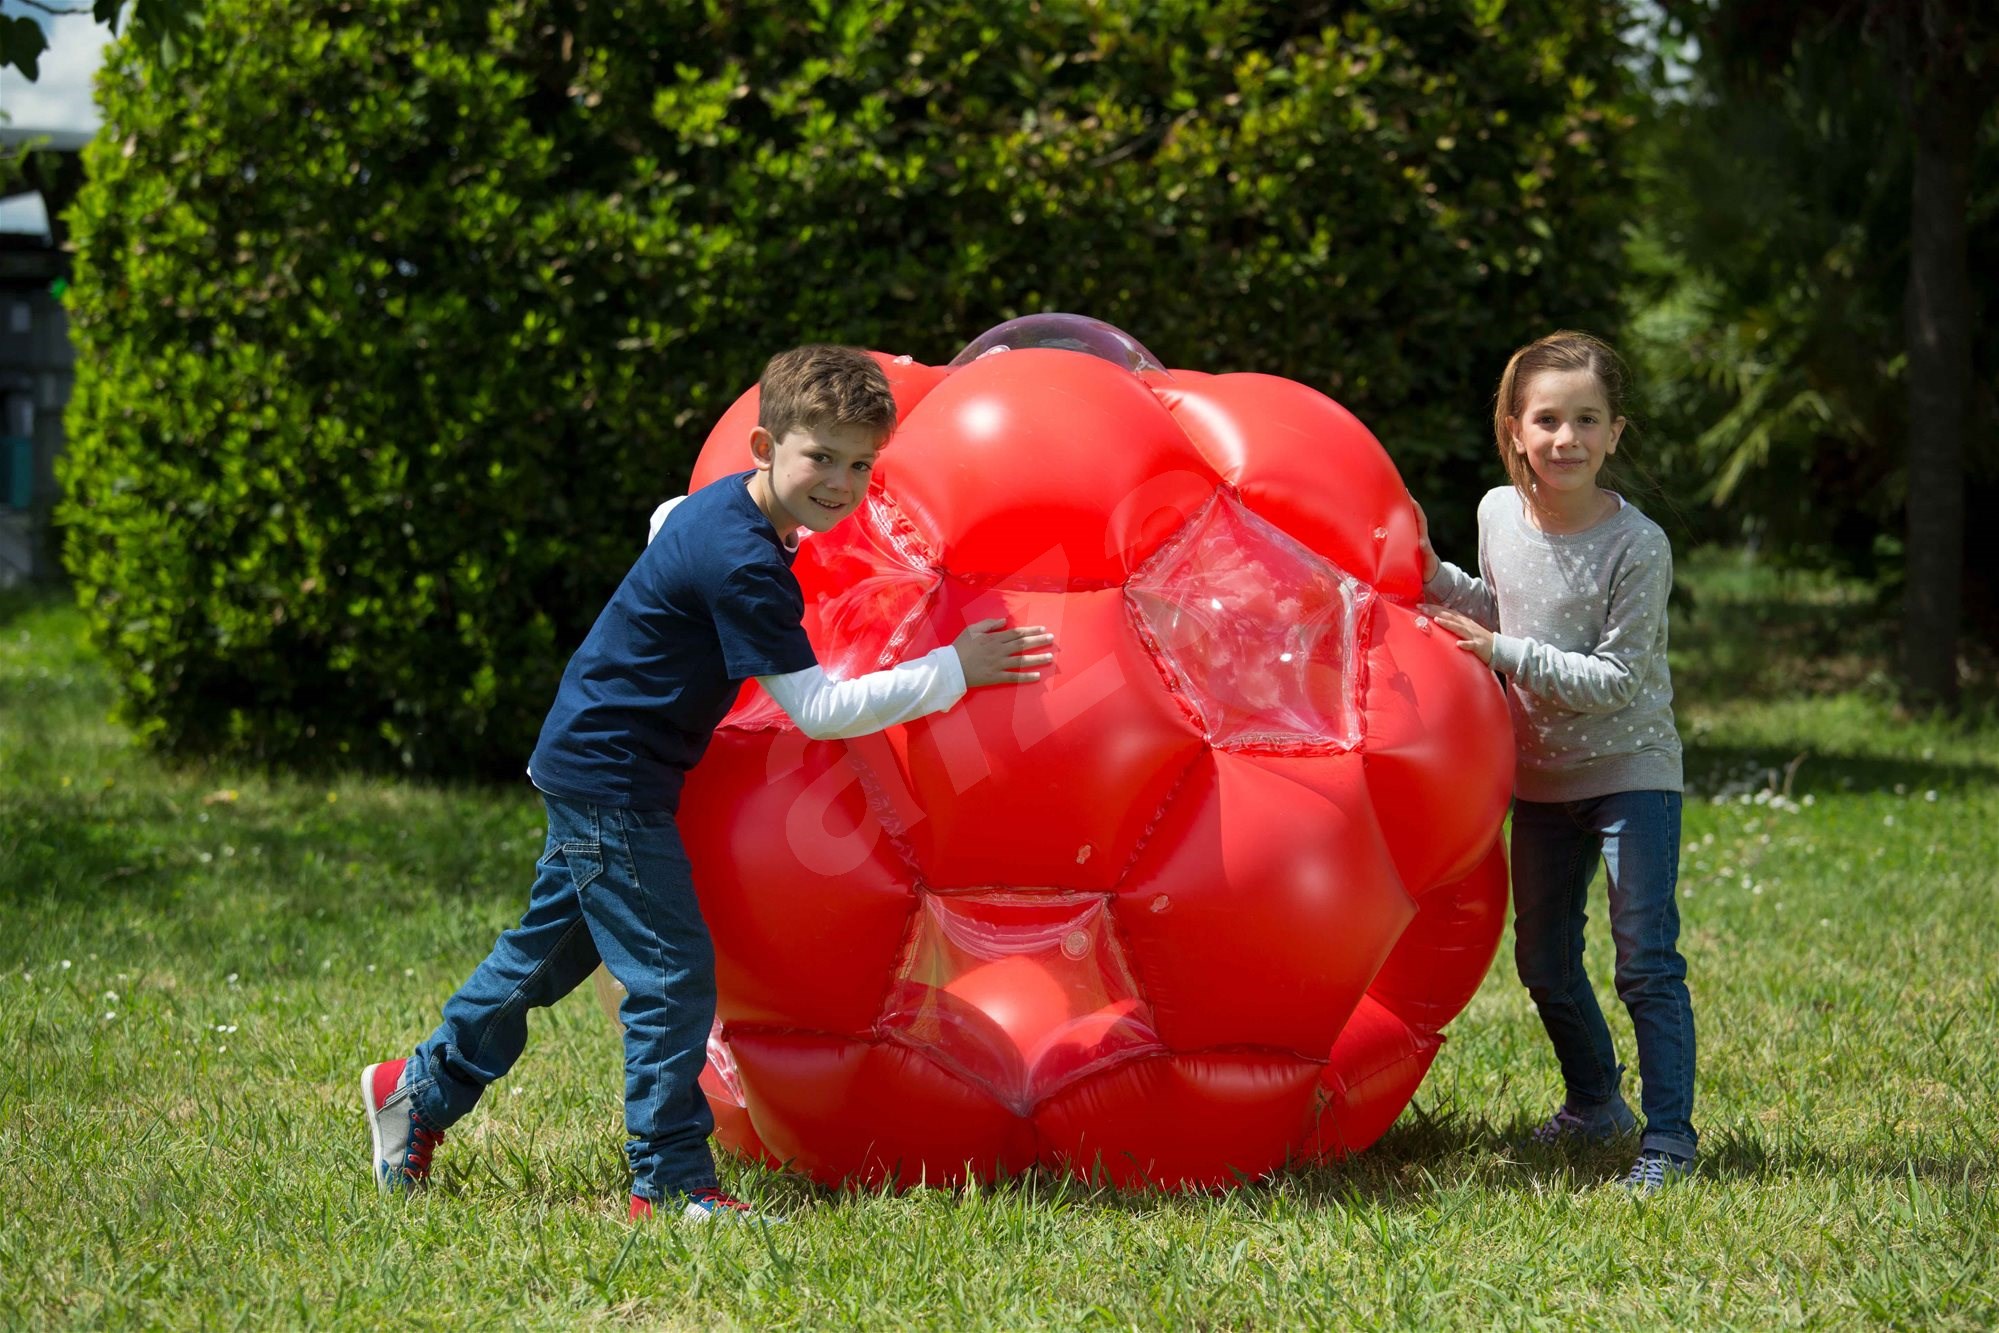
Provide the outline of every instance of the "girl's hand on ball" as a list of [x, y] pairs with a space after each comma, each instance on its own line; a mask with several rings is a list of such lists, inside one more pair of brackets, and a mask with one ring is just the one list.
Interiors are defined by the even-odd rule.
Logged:
[[1411, 503], [1414, 510], [1418, 527], [1418, 538], [1422, 580], [1426, 584], [1435, 577], [1441, 562], [1430, 540], [1426, 514], [1419, 502], [1414, 501], [1412, 496]]
[[1489, 667], [1492, 657], [1494, 633], [1474, 620], [1455, 611], [1426, 606], [1419, 609], [1437, 624], [1458, 636], [1458, 648], [1474, 655]]

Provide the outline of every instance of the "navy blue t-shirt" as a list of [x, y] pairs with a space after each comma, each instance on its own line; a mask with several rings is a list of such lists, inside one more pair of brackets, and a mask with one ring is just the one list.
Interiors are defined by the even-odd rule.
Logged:
[[567, 668], [529, 764], [534, 785], [557, 798], [611, 806], [676, 810], [685, 772], [698, 761], [747, 678], [804, 670], [817, 662], [802, 625], [803, 601], [788, 551], [747, 491], [748, 472], [715, 481], [679, 503], [619, 586]]

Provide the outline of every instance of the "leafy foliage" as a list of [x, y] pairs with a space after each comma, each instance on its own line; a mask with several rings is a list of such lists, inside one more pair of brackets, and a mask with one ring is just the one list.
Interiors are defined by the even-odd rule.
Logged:
[[12, 17], [0, 16], [0, 69], [14, 68], [31, 82], [39, 78], [39, 61], [49, 46], [43, 26], [43, 16], [87, 15], [116, 32], [122, 21], [128, 34], [158, 58], [168, 62], [200, 22], [205, 0], [92, 0], [67, 3], [63, 0], [26, 0], [38, 14]]
[[[1910, 256], [1911, 147], [1907, 116], [1887, 54], [1859, 32], [1834, 28], [1758, 54], [1761, 78], [1739, 79], [1716, 50], [1706, 51], [1685, 96], [1643, 122], [1633, 155], [1640, 205], [1633, 234], [1628, 342], [1652, 397], [1655, 458], [1669, 490], [1694, 500], [1687, 515], [1697, 535], [1758, 543], [1782, 560], [1836, 566], [1893, 585], [1899, 577], [1908, 438], [1925, 424], [1909, 420], [1904, 305]], [[1973, 511], [1999, 501], [1999, 448], [1994, 448], [1999, 345], [1986, 319], [1974, 324], [1974, 395], [1964, 473]], [[1969, 218], [1972, 273], [1988, 272], [1999, 256], [1999, 115], [1987, 114], [1979, 134]], [[1973, 526], [1966, 551], [1974, 614], [1992, 615], [1994, 591], [1974, 576], [1999, 556], [1999, 534]]]
[[[100, 85], [106, 120], [76, 212], [78, 384], [70, 421], [68, 562], [136, 716], [164, 744], [276, 756], [387, 757], [433, 771], [517, 771], [565, 658], [630, 560], [652, 503], [679, 488], [706, 428], [775, 349], [819, 337], [942, 359], [991, 323], [1036, 309], [1077, 309], [1124, 325], [1175, 365], [1275, 372], [1326, 388], [1371, 422], [1423, 495], [1488, 478], [1483, 401], [1510, 347], [1554, 324], [1607, 325], [1615, 308], [1622, 179], [1610, 148], [1625, 117], [1616, 9], [1532, 0], [1390, 0], [1334, 9], [1222, 0], [601, 5], [525, 0], [494, 7], [443, 0], [231, 0], [209, 5], [166, 76], [145, 48], [115, 46]], [[1443, 537], [1470, 505], [1437, 504]]]

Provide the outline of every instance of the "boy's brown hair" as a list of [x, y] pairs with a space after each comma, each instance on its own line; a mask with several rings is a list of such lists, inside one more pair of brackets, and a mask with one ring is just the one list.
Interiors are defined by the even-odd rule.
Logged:
[[759, 425], [780, 441], [790, 430], [835, 425], [853, 425], [871, 429], [884, 442], [897, 424], [896, 402], [880, 364], [865, 349], [812, 343], [783, 352], [770, 359], [759, 382]]

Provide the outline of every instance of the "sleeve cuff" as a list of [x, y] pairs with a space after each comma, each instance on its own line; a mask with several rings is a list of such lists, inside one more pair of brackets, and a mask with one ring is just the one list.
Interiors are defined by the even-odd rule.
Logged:
[[944, 687], [950, 699], [953, 705], [969, 691], [963, 671], [962, 661], [953, 645], [945, 645], [932, 651], [929, 656], [936, 661]]
[[1527, 648], [1527, 639], [1495, 633], [1492, 642], [1491, 667], [1510, 677], [1517, 674], [1524, 661]]

